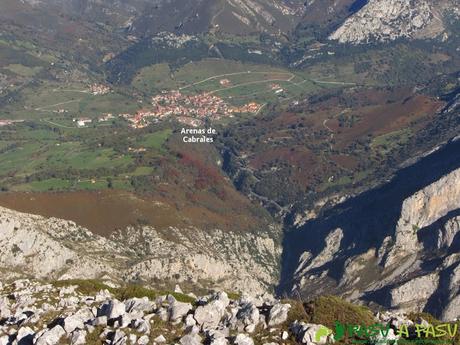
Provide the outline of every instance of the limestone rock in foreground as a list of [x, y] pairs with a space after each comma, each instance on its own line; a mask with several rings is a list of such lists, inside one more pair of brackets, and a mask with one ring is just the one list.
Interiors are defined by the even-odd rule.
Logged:
[[[18, 280], [0, 287], [1, 314], [0, 333], [7, 336], [0, 337], [0, 344], [22, 344], [45, 345], [66, 344], [77, 345], [86, 343], [88, 339], [100, 339], [105, 344], [131, 344], [148, 345], [152, 340], [157, 344], [199, 345], [203, 344], [226, 345], [253, 345], [256, 339], [265, 343], [277, 343], [288, 337], [287, 312], [290, 306], [270, 297], [253, 298], [245, 295], [237, 299], [230, 299], [225, 292], [218, 292], [197, 298], [194, 303], [179, 302], [176, 298], [185, 298], [185, 295], [161, 295], [152, 300], [146, 297], [122, 300], [116, 299], [108, 290], [88, 295], [80, 293], [77, 286], [66, 286], [47, 284], [29, 280]], [[72, 304], [62, 302], [73, 300]], [[163, 315], [171, 315], [164, 320]]]

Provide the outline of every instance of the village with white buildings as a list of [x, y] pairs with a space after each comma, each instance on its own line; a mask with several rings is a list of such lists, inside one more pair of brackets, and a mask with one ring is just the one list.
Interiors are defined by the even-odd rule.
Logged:
[[[222, 98], [216, 95], [212, 92], [204, 92], [197, 94], [186, 94], [178, 90], [166, 91], [166, 90], [152, 97], [149, 106], [139, 110], [134, 113], [123, 113], [117, 114], [109, 113], [105, 113], [96, 118], [87, 116], [76, 117], [72, 118], [72, 123], [78, 128], [82, 128], [111, 121], [117, 118], [122, 118], [126, 120], [132, 128], [139, 129], [168, 118], [173, 118], [181, 123], [191, 127], [200, 127], [206, 119], [217, 120], [224, 118], [231, 118], [238, 114], [254, 114], [259, 112], [262, 106], [256, 102], [252, 102], [239, 106], [233, 106], [228, 103]], [[108, 86], [101, 84], [91, 84], [87, 92], [97, 96], [109, 94], [112, 90]], [[12, 125], [23, 120], [6, 120], [0, 120], [0, 126], [5, 126]], [[60, 108], [51, 112], [64, 115], [69, 112], [68, 109]], [[223, 86], [230, 86], [230, 80], [223, 79], [219, 82]], [[275, 84], [271, 88], [277, 93], [281, 88]]]
[[222, 98], [210, 93], [205, 92], [195, 95], [186, 95], [177, 90], [172, 91], [164, 91], [157, 95], [152, 97], [151, 103], [152, 107], [149, 109], [140, 110], [135, 114], [121, 114], [121, 116], [131, 123], [132, 128], [143, 128], [152, 122], [156, 122], [165, 118], [173, 117], [178, 121], [189, 126], [196, 127], [203, 124], [204, 119], [218, 120], [224, 117], [232, 117], [236, 114], [249, 113], [257, 113], [261, 106], [254, 102], [249, 103], [242, 106], [232, 106], [225, 102]]
[[91, 84], [89, 88], [90, 93], [93, 95], [104, 95], [109, 93], [112, 91], [110, 87], [106, 85], [102, 84]]

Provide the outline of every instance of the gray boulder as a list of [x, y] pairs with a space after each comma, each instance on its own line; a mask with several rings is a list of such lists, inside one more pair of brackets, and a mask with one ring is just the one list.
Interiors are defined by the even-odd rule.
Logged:
[[207, 336], [206, 343], [212, 345], [228, 345], [228, 340], [226, 339], [226, 335], [229, 332], [223, 332], [215, 330], [212, 330], [208, 332]]
[[287, 320], [289, 311], [292, 305], [288, 304], [283, 304], [279, 303], [274, 305], [271, 309], [269, 313], [268, 320], [268, 326], [275, 326], [279, 325], [283, 323]]
[[234, 342], [236, 345], [254, 345], [254, 342], [252, 338], [245, 334], [238, 334], [235, 339]]
[[9, 345], [10, 343], [10, 339], [8, 338], [11, 338], [7, 335], [4, 335], [0, 337], [0, 345]]
[[123, 314], [119, 319], [119, 327], [121, 328], [125, 328], [129, 326], [132, 323], [133, 319], [131, 315], [129, 314]]
[[245, 303], [237, 313], [236, 317], [238, 321], [242, 323], [246, 326], [251, 325], [257, 325], [260, 319], [260, 314], [258, 309], [254, 304], [250, 303]]
[[211, 339], [209, 342], [210, 345], [228, 345], [229, 343], [229, 341], [225, 338], [218, 338], [214, 339]]
[[96, 318], [91, 322], [94, 326], [106, 326], [107, 324], [107, 316], [100, 316]]
[[409, 327], [413, 325], [413, 321], [408, 318], [404, 313], [400, 312], [392, 312], [388, 311], [383, 313], [378, 313], [376, 316], [377, 320], [383, 323], [389, 324], [392, 327], [399, 329], [402, 325]]
[[250, 324], [246, 326], [245, 325], [244, 330], [248, 333], [253, 333], [255, 330], [257, 325], [255, 324]]
[[116, 330], [110, 343], [112, 345], [125, 345], [127, 342], [127, 337], [124, 332], [120, 330]]
[[54, 345], [59, 343], [59, 341], [66, 333], [63, 327], [59, 325], [55, 325], [52, 329], [47, 330], [39, 336], [35, 342], [35, 345]]
[[133, 334], [129, 334], [128, 339], [130, 344], [135, 345], [133, 344], [137, 344], [137, 339], [138, 339], [137, 335]]
[[163, 307], [156, 312], [156, 315], [163, 321], [168, 321], [170, 317], [170, 313], [169, 310], [168, 310]]
[[180, 344], [185, 345], [200, 345], [202, 344], [202, 340], [200, 336], [196, 334], [190, 334], [183, 336], [180, 340]]
[[332, 330], [328, 336], [322, 336], [317, 342], [316, 336], [317, 332], [321, 329], [328, 329], [322, 325], [300, 322], [296, 321], [291, 325], [291, 329], [296, 337], [297, 341], [303, 344], [325, 344], [333, 341], [333, 337]]
[[149, 343], [149, 337], [146, 335], [144, 335], [140, 337], [137, 342], [140, 345], [148, 345]]
[[142, 333], [150, 333], [150, 328], [151, 330], [150, 324], [146, 321], [142, 319], [136, 319], [132, 321], [132, 326], [137, 332]]
[[121, 302], [116, 299], [114, 299], [106, 302], [102, 305], [99, 311], [97, 316], [107, 316], [108, 320], [113, 319], [120, 317], [126, 313], [125, 308], [125, 304]]
[[27, 327], [22, 327], [20, 328], [19, 328], [17, 333], [16, 340], [18, 345], [29, 345], [33, 343], [33, 338], [35, 333], [31, 328]]
[[283, 340], [287, 340], [289, 337], [289, 333], [287, 331], [283, 331], [281, 335], [281, 339]]
[[71, 345], [82, 345], [86, 344], [86, 331], [82, 330], [76, 330], [72, 333], [71, 337], [70, 342]]
[[189, 314], [185, 319], [185, 327], [191, 327], [196, 325], [196, 320], [195, 320], [193, 315], [191, 314]]
[[5, 297], [1, 298], [0, 299], [0, 317], [5, 318], [10, 316], [11, 314], [9, 303], [8, 299]]
[[200, 325], [203, 329], [207, 329], [216, 328], [221, 320], [225, 314], [226, 307], [228, 306], [230, 302], [226, 293], [224, 291], [219, 293], [215, 294], [212, 298], [206, 305], [198, 307], [195, 312], [194, 317], [198, 325]]
[[191, 309], [192, 311], [192, 305], [189, 303], [177, 302], [179, 301], [174, 300], [170, 305], [168, 312], [169, 312], [169, 317], [171, 321], [176, 321], [182, 319]]
[[185, 331], [187, 335], [188, 334], [199, 334], [200, 330], [201, 329], [197, 326], [195, 325], [193, 326], [187, 327]]
[[115, 299], [109, 302], [108, 312], [107, 315], [108, 319], [112, 319], [117, 318], [125, 314], [125, 304]]
[[148, 312], [149, 312], [155, 308], [155, 303], [150, 301], [147, 297], [143, 297], [145, 298], [133, 298], [129, 299], [124, 302], [125, 306], [126, 313], [143, 312], [141, 313]]
[[158, 336], [154, 339], [155, 344], [156, 343], [161, 344], [166, 342], [166, 338], [162, 335], [160, 335]]
[[79, 329], [84, 329], [84, 323], [82, 319], [79, 315], [71, 315], [69, 316], [64, 318], [63, 323], [63, 327], [67, 334], [71, 334], [74, 330]]

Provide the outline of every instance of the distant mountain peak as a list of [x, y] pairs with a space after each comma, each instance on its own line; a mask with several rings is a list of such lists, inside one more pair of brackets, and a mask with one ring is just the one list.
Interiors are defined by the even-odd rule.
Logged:
[[445, 31], [445, 27], [443, 17], [446, 10], [455, 9], [458, 5], [458, 0], [432, 1], [434, 0], [370, 0], [367, 4], [349, 18], [334, 32], [328, 37], [332, 40], [336, 40], [342, 43], [351, 43], [355, 44], [366, 43], [374, 41], [391, 41], [400, 38], [433, 38], [441, 34]]

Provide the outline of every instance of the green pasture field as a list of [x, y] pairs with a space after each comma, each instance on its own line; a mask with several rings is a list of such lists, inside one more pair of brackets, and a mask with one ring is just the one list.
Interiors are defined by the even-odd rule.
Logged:
[[0, 170], [2, 174], [11, 173], [21, 176], [29, 175], [41, 169], [56, 170], [68, 168], [81, 169], [113, 168], [126, 166], [133, 161], [130, 156], [116, 154], [113, 149], [85, 148], [80, 142], [68, 142], [60, 144], [48, 144], [31, 142], [28, 142], [0, 155]]
[[154, 133], [145, 135], [138, 143], [146, 148], [160, 150], [164, 143], [170, 136], [172, 134], [172, 130], [168, 129], [160, 131]]
[[39, 73], [42, 69], [43, 68], [39, 66], [31, 67], [25, 66], [21, 64], [11, 64], [9, 65], [4, 67], [5, 69], [10, 71], [18, 75], [25, 77], [32, 77]]
[[[185, 65], [178, 70], [173, 71], [167, 64], [158, 64], [146, 67], [140, 70], [134, 79], [132, 85], [141, 92], [153, 92], [161, 90], [179, 89], [194, 83], [200, 82], [208, 78], [217, 77], [210, 82], [211, 86], [205, 87], [204, 90], [209, 89], [212, 85], [219, 86], [219, 80], [226, 78], [238, 83], [238, 76], [228, 76], [227, 74], [241, 73], [239, 78], [249, 71], [253, 72], [280, 73], [290, 75], [290, 71], [265, 65], [260, 65], [238, 62], [229, 60], [211, 59], [206, 59], [198, 62], [191, 62]], [[253, 78], [248, 80], [254, 80]]]
[[[110, 128], [104, 129], [105, 133], [96, 128], [74, 129], [57, 128], [52, 126], [47, 127], [40, 121], [40, 127], [35, 129], [23, 124], [0, 128], [0, 138], [8, 138], [0, 141], [0, 186], [19, 191], [76, 190], [99, 189], [108, 188], [108, 179], [111, 179], [111, 188], [124, 189], [131, 188], [129, 177], [134, 176], [151, 175], [154, 171], [153, 167], [136, 166], [132, 153], [128, 151], [128, 143], [125, 152], [116, 151], [111, 145], [102, 147], [97, 144], [101, 132], [106, 136], [114, 132]], [[134, 146], [138, 145], [146, 148], [150, 152], [160, 152], [165, 141], [171, 135], [172, 131], [167, 129], [151, 133], [146, 133], [131, 139]], [[71, 170], [73, 175], [64, 174], [70, 178], [62, 177], [62, 173]], [[77, 177], [80, 171], [82, 175], [81, 180]], [[99, 169], [104, 169], [102, 177]], [[58, 177], [53, 177], [53, 173], [58, 173]], [[120, 133], [123, 138], [127, 134]], [[42, 177], [36, 178], [37, 173]]]
[[8, 40], [2, 38], [0, 41], [0, 66], [11, 63], [18, 63], [27, 66], [42, 66], [50, 63], [55, 62], [59, 59], [50, 52], [45, 50], [29, 41], [17, 40]]
[[[132, 84], [135, 88], [145, 93], [156, 94], [163, 90], [179, 90], [183, 93], [192, 95], [207, 92], [211, 92], [225, 99], [232, 105], [240, 105], [254, 101], [262, 104], [280, 101], [304, 94], [308, 94], [320, 89], [338, 85], [320, 85], [301, 73], [267, 65], [260, 65], [226, 60], [212, 59], [207, 59], [202, 61], [190, 63], [173, 72], [167, 64], [159, 64], [146, 67], [139, 71]], [[278, 95], [270, 88], [271, 84], [277, 84], [286, 91]], [[224, 86], [219, 83], [226, 78], [230, 83]]]
[[409, 140], [411, 136], [412, 132], [409, 128], [400, 130], [381, 135], [373, 139], [371, 143], [371, 147], [374, 152], [382, 154], [387, 154], [400, 145], [406, 144]]
[[[18, 91], [19, 100], [12, 105], [5, 106], [0, 113], [0, 118], [17, 119], [27, 119], [34, 120], [46, 118], [51, 119], [66, 117], [70, 120], [75, 117], [85, 117], [96, 118], [105, 113], [112, 113], [115, 115], [122, 113], [134, 113], [141, 107], [133, 97], [115, 90], [105, 95], [92, 95], [89, 91], [89, 85], [80, 83], [70, 84], [61, 84], [49, 81], [44, 81], [38, 85], [31, 86]], [[66, 110], [62, 113], [56, 113], [60, 110]]]

